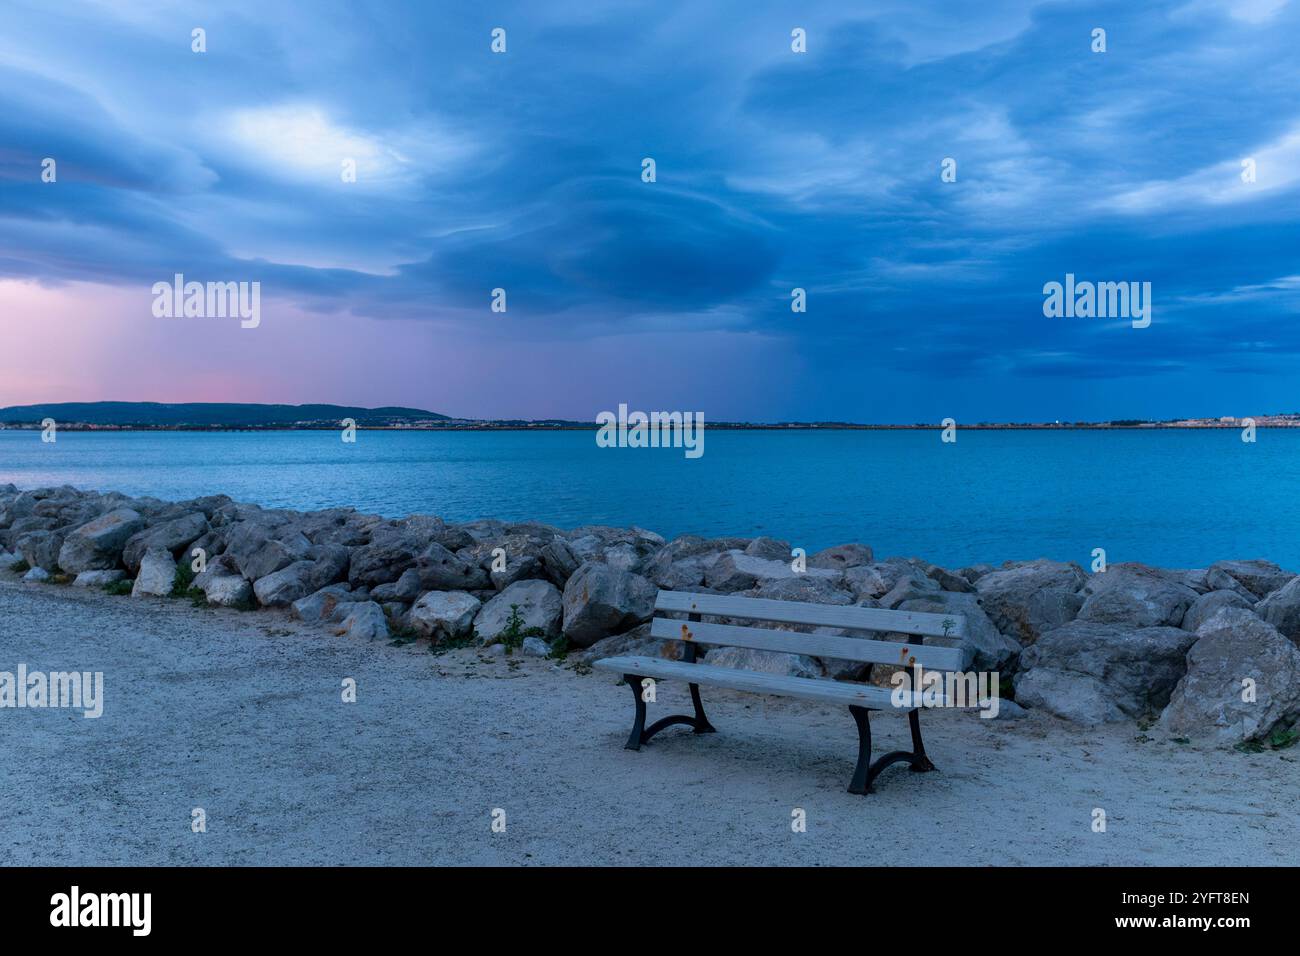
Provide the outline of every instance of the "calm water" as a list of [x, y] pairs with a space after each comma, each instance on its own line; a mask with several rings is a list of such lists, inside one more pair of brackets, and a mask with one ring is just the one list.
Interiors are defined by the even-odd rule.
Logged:
[[343, 444], [337, 432], [201, 433], [60, 433], [55, 444], [43, 444], [37, 431], [0, 431], [0, 480], [24, 487], [57, 484], [177, 499], [218, 492], [246, 501], [304, 509], [346, 505], [391, 516], [428, 512], [456, 521], [474, 518], [537, 519], [565, 527], [588, 523], [643, 526], [665, 534], [770, 534], [811, 550], [848, 541], [868, 542], [879, 555], [918, 555], [945, 566], [1044, 556], [1089, 563], [1092, 548], [1105, 547], [1109, 562], [1132, 560], [1173, 567], [1201, 566], [1226, 557], [1265, 557], [1300, 570], [1300, 431], [1263, 430], [1252, 446], [1231, 431], [1106, 432], [961, 432], [956, 444], [941, 444], [937, 432], [707, 432], [704, 457], [687, 461], [679, 449], [599, 449], [591, 432], [359, 432], [356, 444]]

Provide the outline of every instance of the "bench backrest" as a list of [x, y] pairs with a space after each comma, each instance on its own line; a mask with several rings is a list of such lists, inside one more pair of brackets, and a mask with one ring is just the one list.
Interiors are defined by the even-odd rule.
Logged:
[[796, 633], [750, 626], [702, 622], [699, 616], [737, 618], [768, 622], [831, 627], [846, 630], [917, 635], [923, 641], [925, 637], [959, 638], [965, 635], [966, 623], [964, 616], [797, 602], [660, 590], [656, 602], [656, 611], [686, 613], [693, 617], [688, 621], [656, 617], [651, 623], [651, 637], [718, 646], [730, 646], [880, 664], [917, 665], [930, 670], [957, 671], [963, 668], [963, 653], [960, 648], [876, 640], [845, 636]]

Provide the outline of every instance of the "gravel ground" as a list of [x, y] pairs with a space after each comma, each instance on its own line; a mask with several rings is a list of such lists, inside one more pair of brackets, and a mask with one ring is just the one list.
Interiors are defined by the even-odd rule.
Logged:
[[[0, 709], [0, 865], [678, 864], [687, 865], [1294, 864], [1300, 860], [1300, 828], [1295, 811], [1300, 752], [1203, 751], [1146, 736], [1132, 724], [1087, 731], [1044, 717], [989, 721], [964, 712], [925, 715], [927, 748], [942, 772], [920, 776], [892, 767], [866, 799], [844, 792], [857, 748], [852, 719], [836, 708], [706, 690], [706, 706], [719, 734], [697, 738], [675, 727], [635, 754], [622, 749], [631, 718], [630, 693], [610, 676], [536, 659], [489, 659], [470, 649], [434, 656], [425, 645], [356, 644], [290, 620], [284, 613], [194, 609], [188, 602], [119, 597], [50, 585], [27, 585], [5, 574], [0, 582], [0, 669], [103, 671], [105, 704], [99, 720], [66, 710]], [[888, 714], [873, 719], [879, 751], [907, 747], [907, 721]], [[664, 684], [650, 716], [689, 707], [684, 688]], [[207, 833], [191, 832], [192, 809], [206, 811]], [[357, 703], [342, 702], [342, 680], [357, 682]], [[1095, 807], [1106, 811], [1106, 832], [1092, 832]], [[791, 830], [796, 807], [806, 812], [806, 833]], [[505, 832], [491, 830], [496, 808], [505, 811]]]

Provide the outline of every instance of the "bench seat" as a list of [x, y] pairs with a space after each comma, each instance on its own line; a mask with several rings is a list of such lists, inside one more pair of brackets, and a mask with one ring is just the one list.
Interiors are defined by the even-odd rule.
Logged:
[[877, 710], [911, 711], [916, 707], [895, 707], [891, 689], [861, 684], [795, 677], [639, 656], [607, 658], [597, 661], [591, 666], [623, 675], [669, 680], [673, 679], [748, 692], [790, 697], [842, 705], [854, 705]]

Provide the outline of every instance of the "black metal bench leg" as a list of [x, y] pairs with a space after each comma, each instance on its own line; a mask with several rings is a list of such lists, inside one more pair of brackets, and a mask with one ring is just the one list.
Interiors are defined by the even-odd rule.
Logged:
[[689, 687], [695, 713], [693, 732], [697, 734], [714, 733], [717, 731], [707, 719], [703, 708], [698, 685], [693, 683]]
[[634, 724], [624, 749], [638, 751], [644, 739], [644, 728], [646, 713], [646, 706], [642, 696], [641, 678], [635, 675], [624, 675], [624, 679], [634, 694], [635, 713]]
[[911, 772], [926, 772], [938, 770], [926, 754], [923, 743], [919, 723], [919, 710], [914, 710], [909, 713], [909, 718], [913, 747], [913, 757], [910, 768]]
[[869, 719], [869, 709], [850, 704], [849, 709], [856, 722], [859, 736], [859, 752], [857, 764], [847, 792], [863, 795], [871, 792], [869, 774], [871, 767], [871, 755], [872, 749]]

